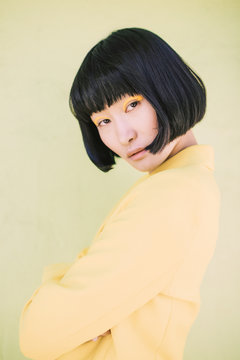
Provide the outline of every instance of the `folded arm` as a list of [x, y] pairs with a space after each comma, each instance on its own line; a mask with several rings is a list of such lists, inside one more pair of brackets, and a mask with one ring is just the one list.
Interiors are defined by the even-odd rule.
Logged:
[[187, 248], [195, 234], [191, 225], [195, 215], [191, 200], [187, 202], [182, 191], [176, 191], [176, 186], [169, 190], [174, 193], [169, 196], [169, 191], [146, 187], [145, 191], [129, 198], [128, 204], [108, 222], [97, 240], [89, 249], [87, 255], [75, 261], [62, 277], [51, 277], [38, 288], [23, 309], [20, 324], [20, 346], [23, 353], [34, 360], [53, 360], [82, 344], [106, 332], [132, 313], [141, 307], [168, 285], [182, 262]]

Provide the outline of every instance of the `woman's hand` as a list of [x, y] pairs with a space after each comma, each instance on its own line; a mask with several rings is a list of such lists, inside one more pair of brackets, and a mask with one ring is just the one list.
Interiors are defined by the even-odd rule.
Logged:
[[109, 330], [104, 333], [100, 335], [93, 339], [91, 340], [93, 341], [97, 341], [101, 336], [105, 336], [111, 333], [111, 331]]

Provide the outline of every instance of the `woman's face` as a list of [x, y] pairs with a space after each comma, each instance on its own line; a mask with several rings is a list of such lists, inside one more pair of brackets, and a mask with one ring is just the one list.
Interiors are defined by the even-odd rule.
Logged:
[[[149, 150], [139, 151], [152, 143], [158, 132], [158, 124], [156, 111], [148, 101], [141, 95], [132, 96], [126, 95], [109, 107], [107, 106], [103, 111], [91, 114], [91, 118], [97, 127], [100, 137], [104, 144], [135, 168], [140, 171], [147, 172], [151, 172], [164, 161], [168, 158], [176, 142], [176, 139], [167, 145], [165, 147], [162, 151], [155, 154], [150, 153]], [[133, 152], [138, 154], [131, 155]]]

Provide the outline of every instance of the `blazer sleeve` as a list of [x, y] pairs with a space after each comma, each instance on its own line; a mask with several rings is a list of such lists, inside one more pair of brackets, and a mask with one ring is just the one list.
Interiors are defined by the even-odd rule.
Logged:
[[68, 269], [63, 276], [50, 276], [34, 293], [23, 309], [20, 320], [20, 348], [24, 355], [35, 360], [53, 360], [105, 332], [113, 327], [136, 310], [140, 308], [160, 292], [166, 288], [180, 266], [197, 230], [197, 211], [198, 205], [195, 191], [180, 180], [177, 187], [174, 178], [162, 187], [156, 182], [144, 184], [136, 191], [131, 193], [116, 213], [110, 218], [97, 239], [89, 248], [86, 255], [77, 259]]

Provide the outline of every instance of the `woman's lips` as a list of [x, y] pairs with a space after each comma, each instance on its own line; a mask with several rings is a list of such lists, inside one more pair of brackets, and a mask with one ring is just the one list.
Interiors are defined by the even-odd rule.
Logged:
[[129, 157], [132, 159], [135, 160], [141, 159], [143, 156], [144, 158], [144, 156], [147, 151], [148, 150], [143, 149], [145, 150], [142, 150], [136, 153]]

